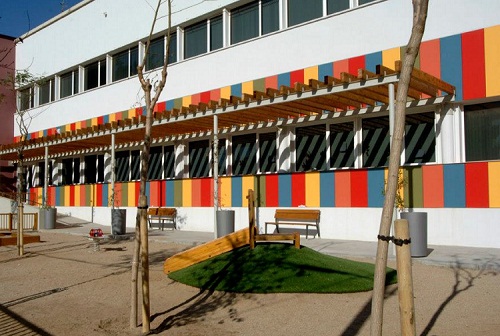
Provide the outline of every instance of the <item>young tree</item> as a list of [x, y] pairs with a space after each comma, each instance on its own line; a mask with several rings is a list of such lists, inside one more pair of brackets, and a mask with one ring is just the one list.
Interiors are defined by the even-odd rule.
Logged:
[[[420, 46], [421, 41], [424, 33], [428, 7], [428, 0], [413, 0], [413, 24], [411, 34], [402, 63], [402, 68], [396, 96], [394, 130], [390, 153], [387, 185], [384, 204], [380, 223], [379, 236], [389, 236], [393, 214], [398, 183], [398, 174], [400, 166], [400, 156], [402, 149], [404, 137], [405, 115], [407, 96], [411, 75]], [[383, 314], [383, 305], [385, 290], [385, 283], [388, 248], [388, 241], [379, 239], [377, 249], [372, 302], [371, 325], [371, 336], [378, 336], [382, 335]]]
[[148, 57], [151, 39], [158, 16], [159, 11], [162, 4], [162, 0], [158, 0], [149, 36], [146, 45], [144, 56], [138, 67], [138, 77], [144, 94], [146, 113], [146, 121], [144, 138], [141, 155], [140, 190], [135, 236], [136, 241], [133, 258], [132, 269], [132, 283], [131, 318], [130, 323], [132, 328], [137, 326], [137, 284], [139, 260], [139, 253], [142, 266], [141, 282], [142, 286], [142, 331], [147, 334], [150, 330], [150, 310], [149, 287], [149, 265], [147, 212], [148, 202], [146, 194], [146, 184], [148, 176], [150, 147], [151, 143], [151, 134], [153, 118], [153, 110], [165, 86], [167, 78], [167, 74], [168, 58], [170, 47], [171, 11], [171, 0], [167, 0], [168, 19], [167, 36], [167, 43], [161, 75], [160, 79], [156, 82], [152, 82], [151, 78], [145, 78], [144, 71]]

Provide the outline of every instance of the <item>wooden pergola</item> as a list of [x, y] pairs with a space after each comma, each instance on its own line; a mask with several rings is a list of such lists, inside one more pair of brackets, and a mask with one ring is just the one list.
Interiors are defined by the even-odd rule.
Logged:
[[[292, 86], [282, 86], [278, 89], [268, 88], [264, 91], [254, 91], [252, 95], [244, 93], [241, 97], [233, 96], [215, 101], [154, 113], [152, 133], [153, 143], [185, 138], [195, 138], [201, 136], [264, 127], [286, 125], [309, 121], [328, 119], [345, 115], [375, 112], [387, 110], [390, 103], [390, 88], [391, 84], [397, 91], [402, 63], [397, 61], [394, 69], [379, 65], [374, 73], [364, 69], [359, 69], [357, 75], [344, 72], [338, 78], [327, 76], [321, 81], [312, 79], [307, 83], [296, 83]], [[112, 144], [112, 135], [114, 139], [114, 146], [118, 148], [141, 143], [144, 137], [145, 115], [86, 128], [24, 141], [23, 156], [27, 162], [46, 159], [47, 149], [51, 157], [69, 156], [108, 150]], [[454, 86], [436, 77], [417, 69], [413, 69], [408, 94], [408, 107], [426, 106], [453, 100], [455, 92]], [[19, 142], [0, 146], [0, 159], [16, 161]]]

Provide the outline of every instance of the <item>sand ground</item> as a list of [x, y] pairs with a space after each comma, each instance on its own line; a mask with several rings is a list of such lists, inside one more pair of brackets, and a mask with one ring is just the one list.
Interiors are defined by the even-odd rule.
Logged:
[[[130, 269], [133, 241], [112, 241], [102, 244], [100, 251], [94, 251], [91, 242], [85, 237], [53, 232], [41, 232], [42, 243], [26, 245], [24, 257], [18, 257], [16, 246], [0, 247], [0, 335], [141, 335], [141, 328], [129, 328], [131, 277]], [[371, 292], [351, 294], [274, 294], [258, 295], [206, 292], [171, 281], [163, 273], [163, 261], [169, 256], [186, 248], [184, 244], [150, 242], [150, 262], [152, 333], [165, 335], [368, 335], [370, 327]], [[414, 263], [413, 272], [417, 335], [498, 335], [500, 328], [500, 277], [496, 271], [483, 269], [473, 270], [430, 266]], [[384, 308], [383, 335], [400, 335], [397, 286], [387, 287], [387, 297]]]

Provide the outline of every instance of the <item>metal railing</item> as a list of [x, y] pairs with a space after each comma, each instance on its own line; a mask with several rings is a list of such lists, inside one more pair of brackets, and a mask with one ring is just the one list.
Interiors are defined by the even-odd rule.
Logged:
[[[17, 225], [18, 221], [17, 218], [17, 214], [9, 213], [0, 213], [0, 230], [12, 231], [17, 230]], [[38, 231], [38, 213], [24, 213], [23, 219], [23, 229], [25, 230]]]

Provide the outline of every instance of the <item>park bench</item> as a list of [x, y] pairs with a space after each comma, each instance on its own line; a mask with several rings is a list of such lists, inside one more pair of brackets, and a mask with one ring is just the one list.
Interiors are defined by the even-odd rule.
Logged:
[[265, 232], [267, 235], [268, 225], [276, 225], [276, 232], [279, 233], [280, 225], [291, 226], [295, 226], [300, 225], [306, 227], [306, 239], [308, 238], [309, 230], [309, 226], [317, 227], [316, 228], [317, 233], [320, 238], [320, 230], [319, 226], [320, 216], [320, 210], [314, 209], [307, 209], [305, 208], [301, 209], [277, 209], [275, 213], [273, 222], [265, 222]]
[[157, 225], [159, 229], [161, 227], [162, 231], [164, 230], [165, 224], [172, 226], [173, 229], [176, 229], [176, 224], [177, 210], [174, 208], [157, 207], [153, 207], [148, 209], [148, 220], [150, 228], [151, 228]]

